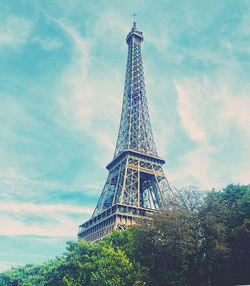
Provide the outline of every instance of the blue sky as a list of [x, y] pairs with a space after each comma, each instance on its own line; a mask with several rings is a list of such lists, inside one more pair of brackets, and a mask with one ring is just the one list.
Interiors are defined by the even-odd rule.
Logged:
[[179, 187], [194, 185], [202, 189], [221, 188], [232, 183], [248, 184], [250, 176], [249, 162], [250, 152], [249, 142], [250, 136], [250, 68], [250, 1], [202, 1], [193, 0], [181, 1], [125, 1], [119, 0], [85, 1], [13, 0], [0, 2], [0, 269], [31, 262], [42, 262], [62, 253], [67, 240], [76, 239], [78, 225], [89, 218], [96, 204], [107, 176], [106, 166], [112, 159], [119, 125], [127, 54], [125, 39], [132, 25], [132, 13], [137, 12], [137, 25], [144, 33], [143, 52], [146, 87], [153, 130], [158, 152], [166, 161], [166, 173], [172, 185]]

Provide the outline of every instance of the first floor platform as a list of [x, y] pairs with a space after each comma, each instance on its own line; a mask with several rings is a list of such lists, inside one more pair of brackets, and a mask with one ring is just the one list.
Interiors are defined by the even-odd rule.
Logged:
[[154, 211], [154, 210], [150, 209], [128, 206], [120, 204], [115, 204], [98, 215], [92, 218], [86, 222], [79, 226], [78, 238], [81, 239], [92, 242], [96, 242], [107, 236], [112, 234], [113, 229], [120, 231], [124, 230], [129, 226], [135, 224], [138, 220], [145, 219], [150, 219]]

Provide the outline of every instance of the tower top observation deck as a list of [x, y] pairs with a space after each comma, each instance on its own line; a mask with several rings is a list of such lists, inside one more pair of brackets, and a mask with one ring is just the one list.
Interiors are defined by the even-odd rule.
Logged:
[[143, 33], [137, 30], [136, 23], [135, 19], [134, 18], [133, 26], [131, 30], [127, 36], [126, 41], [128, 45], [132, 37], [136, 37], [141, 43], [143, 40]]

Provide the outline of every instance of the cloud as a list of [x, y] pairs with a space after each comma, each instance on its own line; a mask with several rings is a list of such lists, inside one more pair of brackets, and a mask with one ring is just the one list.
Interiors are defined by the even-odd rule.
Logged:
[[212, 159], [212, 155], [216, 152], [216, 148], [209, 146], [204, 146], [197, 148], [193, 151], [191, 151], [180, 157], [179, 156], [177, 167], [172, 169], [173, 171], [169, 171], [172, 183], [178, 185], [178, 187], [192, 184], [197, 185], [201, 188], [208, 189], [215, 187], [221, 186], [218, 176], [213, 165], [214, 163]]
[[0, 22], [0, 48], [3, 47], [9, 47], [16, 48], [26, 43], [27, 40], [33, 28], [32, 22], [29, 20], [25, 18], [19, 17], [12, 15], [1, 21]]
[[[191, 139], [201, 143], [208, 142], [215, 134], [219, 134], [223, 136], [227, 136], [234, 125], [240, 130], [248, 133], [242, 136], [248, 136], [250, 133], [250, 113], [248, 112], [250, 107], [250, 100], [248, 92], [248, 84], [243, 81], [239, 84], [236, 83], [239, 78], [233, 79], [231, 73], [226, 76], [222, 74], [220, 69], [215, 75], [211, 75], [200, 80], [192, 78], [179, 80], [175, 82], [176, 90], [177, 90], [178, 102], [177, 110], [180, 116], [182, 125], [185, 131]], [[233, 94], [235, 83], [237, 86], [237, 93]]]
[[233, 180], [235, 184], [241, 183], [242, 184], [246, 185], [250, 184], [250, 171], [247, 171], [245, 172], [233, 177]]
[[241, 37], [245, 37], [250, 35], [250, 22], [249, 15], [250, 13], [249, 9], [246, 9], [244, 14], [242, 16], [242, 20], [241, 22], [234, 32], [235, 34], [240, 36]]
[[[35, 167], [33, 171], [28, 169], [22, 170], [12, 167], [6, 166], [5, 168], [0, 166], [0, 199], [3, 201], [10, 201], [18, 198], [20, 201], [31, 202], [47, 203], [51, 201], [51, 197], [55, 200], [61, 202], [64, 196], [70, 197], [74, 201], [83, 202], [84, 200], [86, 205], [86, 196], [91, 201], [96, 195], [100, 193], [104, 182], [98, 179], [94, 171], [90, 175], [86, 175], [86, 167], [83, 169], [77, 169], [73, 177], [69, 182], [51, 178], [42, 179], [43, 173], [40, 173]], [[4, 157], [4, 162], [8, 162], [8, 159]], [[79, 199], [75, 199], [77, 195]], [[59, 168], [58, 164], [56, 168]], [[85, 201], [83, 198], [85, 195]], [[90, 203], [91, 205], [96, 203]]]
[[58, 25], [70, 39], [73, 44], [72, 59], [68, 67], [61, 75], [58, 81], [57, 88], [57, 92], [59, 95], [57, 99], [63, 113], [64, 119], [63, 123], [66, 127], [87, 130], [90, 126], [90, 119], [93, 115], [93, 106], [89, 104], [91, 99], [93, 96], [93, 88], [87, 78], [87, 70], [90, 56], [91, 40], [85, 39], [72, 27], [66, 24], [60, 19], [56, 19], [50, 16], [44, 11], [43, 12], [47, 17]]
[[[102, 41], [105, 41], [105, 45], [110, 46], [112, 46], [112, 48], [119, 49], [123, 49], [126, 47], [120, 45], [121, 41], [125, 41], [124, 36], [125, 35], [129, 32], [130, 28], [127, 21], [126, 17], [122, 14], [120, 9], [118, 10], [106, 9], [103, 11], [98, 9], [97, 11], [94, 11], [96, 20], [92, 28], [93, 30], [93, 35], [97, 38]], [[112, 31], [112, 33], [109, 32]]]
[[[203, 188], [221, 187], [234, 182], [245, 184], [249, 174], [246, 170], [247, 164], [246, 158], [250, 157], [250, 150], [246, 142], [249, 142], [249, 135], [250, 117], [249, 113], [250, 103], [247, 90], [249, 90], [243, 80], [238, 87], [237, 93], [232, 95], [234, 85], [238, 78], [231, 78], [230, 72], [226, 77], [219, 69], [215, 75], [211, 75], [200, 80], [192, 78], [179, 80], [175, 82], [177, 92], [178, 100], [177, 110], [180, 116], [182, 126], [186, 134], [197, 144], [189, 145], [193, 149], [187, 148], [184, 154], [177, 156], [176, 164], [170, 171], [171, 181], [179, 186], [183, 185], [196, 184]], [[227, 173], [225, 176], [225, 169]]]
[[51, 21], [55, 23], [65, 32], [66, 32], [69, 37], [71, 37], [75, 45], [75, 47], [81, 51], [81, 58], [79, 59], [82, 65], [83, 70], [86, 71], [85, 67], [88, 62], [89, 58], [89, 50], [91, 46], [91, 39], [88, 40], [83, 38], [79, 33], [79, 32], [72, 27], [64, 23], [62, 19], [57, 19], [49, 15], [44, 11], [46, 10], [41, 9], [41, 10], [46, 17]]
[[0, 225], [0, 235], [33, 235], [56, 236], [75, 236], [77, 231], [76, 228], [84, 219], [86, 220], [94, 210], [90, 208], [73, 205], [55, 204], [54, 205], [46, 204], [41, 205], [32, 203], [9, 202], [0, 203]]
[[221, 119], [226, 121], [228, 123], [233, 124], [237, 124], [238, 126], [239, 127], [243, 129], [250, 135], [250, 100], [249, 93], [241, 93], [236, 96], [231, 95], [229, 90], [227, 88], [223, 88], [220, 96], [222, 103], [222, 107], [220, 115]]
[[166, 118], [162, 116], [162, 117], [157, 119], [157, 123], [156, 127], [158, 128], [153, 128], [155, 126], [152, 126], [153, 129], [154, 140], [156, 144], [158, 155], [162, 157], [163, 156], [167, 156], [168, 154], [168, 152], [167, 152], [170, 139], [171, 138], [173, 138], [175, 130], [174, 129], [173, 125], [166, 124]]
[[[42, 196], [50, 190], [57, 189], [61, 189], [66, 188], [64, 185], [59, 183], [60, 182], [45, 180], [39, 180], [35, 178], [39, 175], [36, 170], [32, 171], [27, 168], [25, 170], [21, 170], [13, 166], [17, 164], [16, 162], [8, 165], [8, 158], [10, 161], [10, 156], [9, 159], [6, 155], [6, 158], [4, 158], [0, 167], [0, 189], [4, 191], [1, 193], [1, 197], [5, 197], [6, 199], [11, 198], [15, 196], [20, 196], [26, 199], [34, 199], [34, 196], [38, 196], [37, 192], [39, 189], [39, 196]], [[25, 159], [25, 155], [22, 155], [21, 161]], [[3, 164], [7, 165], [4, 168]]]
[[66, 212], [82, 214], [82, 213], [87, 214], [92, 214], [93, 210], [92, 208], [76, 206], [65, 205], [61, 204], [52, 205], [48, 204], [40, 205], [38, 204], [13, 202], [9, 203], [2, 203], [4, 202], [0, 203], [0, 207], [1, 211], [7, 211], [15, 213], [20, 213], [18, 212], [27, 213], [33, 213], [38, 214], [43, 213], [62, 212]]
[[[58, 236], [76, 236], [77, 231], [76, 226], [76, 220], [73, 220], [66, 217], [59, 219], [55, 222], [49, 222], [45, 224], [42, 224], [38, 221], [34, 220], [33, 223], [26, 224], [20, 219], [15, 219], [6, 215], [1, 215], [1, 235], [6, 235], [10, 236], [17, 235], [34, 235], [53, 236], [57, 237]], [[80, 225], [80, 220], [79, 223]]]
[[199, 126], [196, 119], [197, 117], [196, 110], [194, 109], [198, 108], [193, 105], [193, 103], [194, 103], [189, 96], [190, 96], [190, 91], [185, 90], [185, 88], [183, 88], [177, 83], [175, 83], [176, 89], [177, 90], [178, 102], [177, 110], [181, 119], [182, 125], [182, 126], [187, 134], [192, 140], [197, 141], [205, 141], [206, 139], [206, 134], [204, 130]]
[[[48, 18], [58, 24], [68, 37], [73, 45], [71, 61], [58, 80], [56, 91], [57, 96], [56, 99], [58, 104], [59, 114], [55, 120], [60, 124], [69, 129], [76, 129], [85, 131], [85, 134], [95, 139], [97, 143], [108, 149], [110, 157], [114, 149], [115, 135], [112, 131], [112, 127], [120, 116], [119, 114], [121, 110], [122, 98], [118, 102], [117, 98], [117, 94], [122, 94], [122, 86], [120, 85], [121, 77], [117, 75], [117, 71], [95, 57], [92, 52], [95, 45], [93, 38], [83, 37], [74, 27], [67, 24], [61, 19], [56, 19], [44, 13]], [[92, 65], [96, 65], [96, 69], [100, 68], [104, 71], [96, 76], [90, 75], [93, 71]], [[111, 76], [106, 77], [107, 73]], [[105, 80], [103, 77], [105, 73]]]
[[33, 42], [36, 42], [40, 44], [42, 48], [43, 49], [49, 51], [58, 49], [62, 46], [62, 42], [59, 40], [55, 38], [50, 38], [50, 37], [43, 39], [42, 39], [38, 37], [34, 37], [33, 40]]

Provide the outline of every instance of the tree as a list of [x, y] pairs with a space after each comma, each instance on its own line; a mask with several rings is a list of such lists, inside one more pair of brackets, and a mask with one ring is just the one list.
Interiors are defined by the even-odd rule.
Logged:
[[143, 276], [133, 264], [124, 251], [119, 248], [119, 243], [118, 241], [123, 239], [125, 235], [119, 235], [116, 233], [109, 238], [94, 244], [81, 240], [76, 243], [69, 242], [65, 258], [64, 274], [65, 272], [64, 281], [69, 285], [94, 285], [98, 286], [113, 285], [143, 285], [143, 281], [139, 278]]
[[234, 284], [246, 284], [250, 282], [249, 266], [250, 256], [250, 185], [245, 186], [235, 185], [230, 185], [221, 191], [217, 193], [217, 196], [227, 205], [229, 212], [228, 226], [229, 230], [227, 241], [228, 241], [229, 253], [229, 270], [226, 276], [230, 277], [230, 282]]
[[212, 282], [212, 285], [222, 285], [249, 284], [250, 280], [249, 270], [248, 270], [250, 254], [250, 186], [229, 185], [221, 191], [217, 192], [214, 191], [209, 193], [204, 203], [199, 212], [199, 219], [201, 228], [202, 242], [201, 249], [203, 254], [202, 269], [207, 285]]
[[224, 274], [227, 272], [227, 263], [228, 259], [229, 251], [227, 240], [228, 232], [228, 222], [229, 214], [228, 209], [226, 205], [223, 201], [219, 200], [214, 192], [208, 193], [208, 195], [203, 206], [201, 208], [199, 212], [200, 231], [201, 237], [201, 246], [202, 258], [201, 269], [204, 277], [205, 285], [220, 285], [227, 285], [225, 280], [228, 276]]
[[171, 285], [199, 285], [199, 271], [198, 269], [200, 256], [199, 255], [199, 227], [196, 213], [191, 213], [182, 208], [173, 210], [161, 211], [153, 215], [152, 220], [147, 220], [132, 228], [134, 239], [133, 246], [133, 253], [137, 261], [149, 269], [149, 273], [146, 285], [162, 285], [166, 286]]
[[190, 186], [178, 189], [176, 187], [175, 190], [176, 196], [180, 205], [184, 208], [191, 212], [198, 211], [200, 207], [204, 204], [205, 199], [208, 193], [208, 191], [201, 190], [197, 187], [193, 186], [190, 185]]

